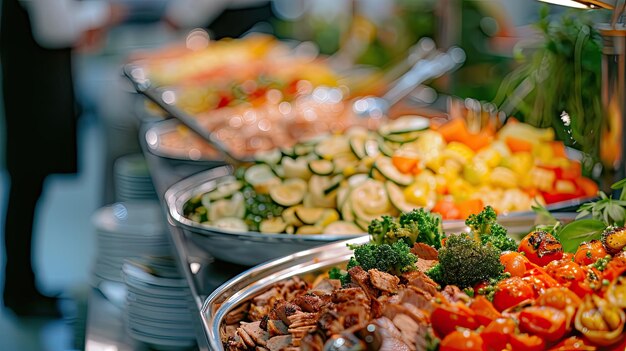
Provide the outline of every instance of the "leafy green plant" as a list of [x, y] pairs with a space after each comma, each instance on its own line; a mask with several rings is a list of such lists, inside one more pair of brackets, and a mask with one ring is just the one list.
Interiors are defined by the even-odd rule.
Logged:
[[517, 56], [522, 64], [503, 80], [497, 95], [493, 101], [496, 105], [523, 121], [538, 127], [552, 126], [561, 140], [568, 146], [581, 150], [587, 156], [583, 163], [585, 173], [589, 174], [598, 157], [598, 150], [601, 118], [602, 114], [601, 97], [601, 39], [599, 33], [594, 28], [590, 13], [583, 11], [570, 11], [563, 14], [553, 21], [548, 17], [548, 7], [542, 7], [540, 19], [535, 25], [542, 37], [538, 43], [533, 43], [534, 47], [522, 47], [522, 43], [517, 49]]

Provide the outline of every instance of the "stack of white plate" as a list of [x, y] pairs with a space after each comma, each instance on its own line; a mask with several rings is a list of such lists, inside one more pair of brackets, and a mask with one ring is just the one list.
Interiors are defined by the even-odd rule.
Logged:
[[171, 257], [143, 257], [134, 259], [127, 259], [123, 266], [123, 275], [127, 288], [125, 316], [126, 328], [130, 336], [157, 349], [185, 349], [196, 345], [195, 331], [190, 308], [192, 297], [185, 279], [180, 275]]
[[146, 161], [143, 155], [139, 153], [135, 153], [122, 156], [115, 160], [114, 167], [114, 177], [116, 196], [117, 201], [144, 200], [153, 200], [157, 199], [156, 192], [147, 165]]
[[120, 202], [100, 208], [92, 215], [92, 222], [96, 228], [97, 242], [97, 255], [93, 267], [93, 285], [98, 288], [103, 281], [124, 282], [121, 274], [121, 270], [125, 259], [147, 255], [171, 255], [171, 248], [169, 240], [166, 234], [166, 220], [160, 204], [156, 201], [143, 200], [135, 201]]

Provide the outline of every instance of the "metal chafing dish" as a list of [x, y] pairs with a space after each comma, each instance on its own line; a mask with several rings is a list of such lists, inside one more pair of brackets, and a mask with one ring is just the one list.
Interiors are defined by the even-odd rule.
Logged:
[[[353, 252], [346, 246], [349, 244], [360, 244], [370, 241], [366, 235], [355, 239], [342, 241], [299, 252], [268, 262], [245, 271], [217, 288], [205, 301], [201, 310], [201, 318], [205, 332], [212, 350], [223, 350], [220, 334], [220, 329], [228, 313], [232, 311], [242, 303], [265, 291], [275, 284], [285, 279], [296, 276], [308, 276], [313, 277], [332, 267], [347, 263]], [[498, 222], [507, 227], [512, 237], [520, 237], [529, 231], [536, 223], [536, 217], [533, 213], [512, 217], [501, 217]], [[457, 233], [467, 229], [462, 221], [443, 223], [446, 233]], [[564, 223], [574, 220], [576, 213], [555, 213], [556, 218]]]

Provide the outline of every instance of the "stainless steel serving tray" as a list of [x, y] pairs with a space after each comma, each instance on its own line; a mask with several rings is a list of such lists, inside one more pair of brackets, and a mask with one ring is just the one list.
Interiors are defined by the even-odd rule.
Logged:
[[195, 135], [193, 131], [189, 131], [189, 136], [185, 137], [179, 133], [180, 128], [186, 128], [181, 122], [176, 119], [168, 119], [152, 123], [149, 129], [147, 129], [144, 135], [148, 149], [154, 155], [165, 158], [183, 161], [200, 162], [209, 163], [211, 167], [225, 165], [225, 161], [219, 151], [215, 150], [201, 138]]
[[[216, 188], [223, 177], [230, 176], [233, 168], [229, 166], [222, 166], [198, 173], [175, 184], [166, 191], [165, 198], [172, 220], [191, 240], [217, 259], [237, 264], [251, 266], [300, 251], [337, 241], [346, 240], [367, 234], [358, 234], [332, 235], [326, 234], [312, 235], [266, 234], [258, 232], [237, 232], [220, 229], [193, 221], [184, 216], [183, 207], [194, 196], [208, 192]], [[517, 212], [501, 217], [501, 223], [509, 228], [511, 233], [521, 233], [529, 228], [534, 220], [535, 216], [534, 212]], [[462, 219], [453, 221], [444, 221], [443, 227], [446, 232], [467, 230]], [[573, 202], [565, 202], [564, 206], [568, 206], [578, 204]], [[554, 210], [558, 207], [554, 204], [549, 208]]]
[[[245, 271], [220, 286], [206, 299], [200, 312], [204, 330], [207, 336], [211, 350], [223, 350], [220, 334], [220, 328], [227, 314], [242, 303], [263, 292], [279, 281], [295, 276], [315, 275], [323, 272], [331, 267], [341, 265], [347, 262], [353, 253], [347, 246], [348, 243], [357, 244], [368, 242], [370, 237], [364, 236], [353, 239], [329, 244], [300, 252], [268, 262]], [[512, 237], [520, 237], [526, 234], [536, 223], [536, 217], [533, 213], [512, 217], [502, 217], [497, 221], [506, 227]], [[462, 221], [444, 222], [445, 231], [450, 233], [463, 231], [467, 229]], [[565, 223], [574, 220], [578, 213], [565, 212], [555, 214], [556, 218]]]
[[223, 166], [196, 174], [179, 182], [166, 191], [165, 198], [169, 212], [175, 224], [181, 228], [190, 239], [217, 259], [233, 263], [250, 266], [256, 265], [266, 261], [318, 246], [341, 240], [350, 239], [361, 235], [329, 235], [325, 234], [313, 235], [265, 234], [258, 232], [237, 232], [222, 230], [190, 220], [183, 215], [183, 208], [186, 202], [197, 194], [208, 192], [216, 188], [219, 178], [231, 175], [232, 168], [228, 166]]

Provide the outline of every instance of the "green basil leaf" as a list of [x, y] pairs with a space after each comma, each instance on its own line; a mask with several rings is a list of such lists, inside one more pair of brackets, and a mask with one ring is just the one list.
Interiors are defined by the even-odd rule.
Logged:
[[622, 189], [626, 187], [626, 178], [623, 179], [611, 185], [611, 189], [618, 190], [618, 189]]
[[583, 219], [571, 222], [566, 225], [557, 233], [557, 237], [561, 243], [565, 252], [575, 253], [579, 245], [583, 242], [601, 238], [602, 232], [606, 229], [607, 225], [603, 221], [592, 219]]
[[625, 214], [625, 209], [622, 207], [616, 204], [610, 204], [607, 208], [607, 212], [610, 217], [611, 221], [606, 223], [612, 224], [618, 226], [622, 226], [624, 222]]

